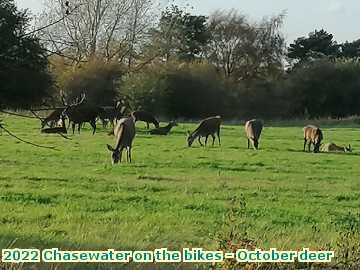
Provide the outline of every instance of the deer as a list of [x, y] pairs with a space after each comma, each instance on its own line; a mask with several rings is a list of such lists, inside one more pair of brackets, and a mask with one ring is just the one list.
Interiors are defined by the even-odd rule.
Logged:
[[103, 111], [99, 114], [99, 117], [103, 124], [104, 129], [105, 128], [107, 127], [107, 123], [110, 122], [113, 128], [114, 126], [114, 121], [115, 121], [123, 117], [124, 112], [126, 108], [119, 102], [118, 102], [114, 105], [116, 106], [104, 106], [102, 107]]
[[67, 133], [67, 131], [65, 123], [65, 118], [62, 114], [59, 121], [58, 120], [58, 125], [57, 127], [43, 128], [41, 129], [41, 133]]
[[135, 120], [135, 122], [137, 121], [141, 121], [146, 122], [147, 128], [148, 130], [149, 128], [149, 123], [153, 123], [155, 127], [155, 128], [159, 128], [159, 123], [157, 119], [150, 113], [145, 111], [135, 111], [131, 113], [131, 114]]
[[62, 113], [65, 108], [65, 107], [61, 108], [58, 108], [50, 113], [46, 118], [42, 120], [41, 125], [41, 129], [43, 129], [49, 122], [50, 124], [48, 125], [52, 128], [56, 126], [55, 125], [62, 117]]
[[254, 150], [258, 150], [260, 136], [263, 128], [263, 123], [261, 120], [255, 119], [254, 119], [247, 121], [245, 124], [245, 131], [247, 138], [247, 142], [248, 142], [247, 146], [249, 150], [250, 148], [250, 141], [252, 145], [254, 149]]
[[312, 125], [308, 125], [303, 128], [304, 134], [304, 152], [305, 150], [307, 142], [308, 144], [308, 152], [312, 151], [311, 150], [311, 144], [315, 145], [314, 146], [314, 153], [318, 153], [320, 148], [321, 142], [323, 139], [323, 134], [320, 128], [316, 126]]
[[112, 165], [116, 164], [120, 162], [121, 164], [122, 152], [125, 147], [126, 148], [127, 154], [127, 162], [132, 163], [131, 157], [131, 153], [132, 143], [135, 136], [136, 131], [135, 126], [135, 119], [131, 116], [129, 117], [120, 119], [117, 123], [114, 129], [114, 133], [116, 140], [114, 149], [111, 145], [107, 144], [107, 148], [111, 153]]
[[339, 146], [334, 143], [326, 143], [321, 145], [320, 150], [322, 152], [352, 152], [352, 148], [350, 144], [349, 143], [348, 147], [346, 146]]
[[97, 106], [84, 104], [85, 99], [86, 97], [84, 93], [82, 93], [80, 98], [78, 98], [75, 102], [71, 104], [67, 104], [67, 103], [62, 95], [62, 98], [63, 102], [66, 107], [63, 111], [63, 115], [66, 115], [69, 119], [69, 124], [72, 123], [72, 130], [74, 135], [74, 133], [75, 127], [77, 123], [78, 126], [78, 132], [80, 135], [80, 130], [83, 123], [88, 122], [89, 122], [93, 129], [93, 133], [92, 133], [94, 136], [96, 129], [96, 119], [103, 111], [103, 109]]
[[215, 133], [217, 135], [218, 139], [219, 146], [221, 145], [220, 140], [220, 126], [222, 122], [221, 116], [213, 116], [215, 117], [211, 117], [204, 119], [200, 122], [198, 127], [192, 132], [188, 131], [188, 135], [187, 139], [188, 147], [192, 147], [191, 146], [196, 138], [198, 138], [198, 141], [201, 146], [204, 146], [201, 141], [201, 137], [206, 137], [205, 142], [205, 146], [207, 145], [207, 141], [210, 134], [211, 135], [213, 140], [212, 142], [212, 146], [214, 146], [215, 137]]
[[169, 134], [171, 129], [175, 126], [178, 126], [176, 122], [174, 121], [170, 121], [168, 125], [164, 127], [160, 127], [156, 129], [151, 130], [150, 133], [150, 134], [155, 135], [167, 135]]

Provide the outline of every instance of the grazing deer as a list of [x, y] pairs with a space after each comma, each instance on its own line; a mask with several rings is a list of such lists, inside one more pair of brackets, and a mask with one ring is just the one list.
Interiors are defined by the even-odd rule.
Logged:
[[263, 123], [261, 120], [255, 119], [254, 119], [247, 121], [245, 124], [245, 130], [247, 138], [248, 144], [248, 150], [250, 147], [250, 140], [254, 150], [258, 150], [259, 141], [260, 137], [263, 127]]
[[127, 161], [131, 163], [131, 152], [132, 142], [135, 136], [135, 122], [133, 117], [127, 117], [129, 118], [124, 118], [119, 120], [117, 123], [115, 129], [114, 127], [114, 132], [116, 140], [115, 148], [114, 148], [108, 144], [107, 145], [108, 150], [112, 152], [112, 164], [117, 164], [115, 163], [121, 162], [122, 154], [123, 149], [126, 148], [127, 152]]
[[50, 124], [48, 125], [52, 128], [56, 126], [55, 125], [60, 119], [61, 121], [62, 115], [63, 110], [64, 112], [65, 107], [61, 108], [59, 108], [51, 112], [46, 118], [42, 120], [41, 127], [42, 130], [49, 122]]
[[188, 130], [188, 135], [187, 140], [189, 148], [190, 147], [195, 139], [198, 138], [199, 143], [202, 147], [201, 137], [206, 137], [205, 142], [205, 146], [206, 146], [209, 134], [210, 135], [211, 135], [213, 140], [212, 145], [214, 145], [215, 138], [215, 134], [217, 134], [219, 145], [221, 145], [220, 142], [220, 127], [222, 120], [220, 116], [216, 116], [214, 117], [210, 117], [205, 119], [201, 121], [198, 127], [191, 133]]
[[150, 134], [155, 135], [168, 135], [173, 126], [178, 126], [176, 122], [174, 121], [170, 121], [168, 125], [164, 127], [160, 127], [156, 129], [151, 130], [150, 133]]
[[350, 143], [348, 147], [344, 146], [339, 146], [334, 143], [327, 143], [322, 145], [321, 144], [320, 151], [323, 152], [352, 152], [352, 149]]
[[304, 152], [305, 150], [306, 145], [308, 142], [308, 150], [310, 153], [311, 149], [311, 144], [315, 145], [314, 146], [314, 153], [318, 153], [320, 151], [319, 150], [323, 136], [321, 129], [317, 127], [312, 125], [308, 125], [303, 128], [304, 134]]
[[131, 113], [131, 114], [135, 120], [135, 122], [137, 121], [141, 121], [146, 122], [147, 128], [148, 130], [149, 128], [149, 123], [153, 123], [156, 128], [159, 128], [159, 123], [157, 119], [150, 113], [145, 111], [135, 111]]
[[76, 123], [78, 126], [78, 132], [80, 135], [80, 130], [83, 123], [89, 122], [93, 129], [93, 134], [95, 134], [96, 128], [96, 117], [103, 112], [102, 108], [97, 106], [84, 104], [85, 98], [86, 98], [85, 94], [82, 94], [80, 99], [78, 99], [75, 103], [71, 104], [68, 105], [63, 97], [62, 96], [63, 102], [66, 106], [65, 110], [63, 111], [63, 115], [66, 115], [69, 119], [69, 124], [72, 123], [72, 127], [73, 135], [75, 129]]

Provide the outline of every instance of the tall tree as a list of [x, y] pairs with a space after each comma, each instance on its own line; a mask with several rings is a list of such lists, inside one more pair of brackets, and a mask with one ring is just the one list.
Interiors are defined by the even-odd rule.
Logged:
[[181, 60], [192, 60], [198, 57], [200, 57], [203, 50], [209, 39], [209, 34], [206, 22], [208, 17], [200, 15], [192, 15], [175, 5], [170, 6], [163, 11], [157, 28], [152, 30], [152, 41], [154, 46], [161, 52], [162, 56], [169, 60], [171, 56]]
[[296, 63], [303, 63], [315, 58], [330, 57], [334, 57], [338, 56], [339, 52], [339, 47], [332, 34], [329, 33], [322, 29], [320, 31], [316, 30], [313, 32], [309, 33], [308, 37], [301, 37], [297, 39], [289, 46], [287, 55], [290, 60]]
[[354, 59], [358, 60], [360, 57], [360, 39], [359, 39], [352, 42], [350, 42], [346, 41], [346, 42], [340, 45], [341, 51], [340, 55], [343, 57], [348, 58]]
[[40, 44], [37, 36], [26, 34], [29, 29], [29, 25], [30, 19], [26, 11], [19, 11], [15, 5], [13, 0], [2, 0], [0, 3], [0, 67], [0, 81], [2, 82], [0, 86], [0, 107], [25, 108], [41, 103], [44, 97], [47, 97], [52, 81], [51, 77], [48, 72], [48, 62], [45, 51]]
[[260, 23], [250, 24], [246, 17], [233, 9], [227, 12], [217, 11], [211, 15], [209, 23], [209, 29], [211, 33], [211, 37], [209, 45], [207, 49], [207, 58], [220, 70], [222, 70], [225, 76], [234, 78], [238, 80], [249, 79], [257, 77], [265, 77], [270, 74], [274, 74], [282, 70], [285, 45], [284, 39], [280, 30], [283, 21], [284, 15], [282, 14], [269, 19], [263, 19]]
[[[104, 57], [107, 61], [114, 60], [125, 63], [131, 64], [139, 44], [144, 39], [148, 29], [152, 24], [151, 20], [153, 9], [153, 4], [151, 0], [71, 0], [72, 12], [59, 23], [42, 31], [40, 36], [42, 41], [49, 50], [72, 59], [76, 62], [86, 61], [96, 55]], [[62, 18], [68, 12], [68, 8], [63, 4], [63, 0], [46, 0], [46, 6], [38, 25], [47, 25], [58, 18]]]

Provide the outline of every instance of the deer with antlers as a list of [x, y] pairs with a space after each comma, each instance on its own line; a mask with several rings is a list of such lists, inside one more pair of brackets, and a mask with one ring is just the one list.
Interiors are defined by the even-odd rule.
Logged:
[[75, 126], [78, 125], [78, 131], [79, 135], [82, 124], [88, 122], [92, 126], [93, 130], [93, 134], [95, 134], [96, 128], [96, 119], [104, 110], [100, 107], [84, 103], [86, 98], [85, 93], [82, 93], [80, 97], [76, 99], [75, 103], [69, 104], [67, 103], [63, 95], [61, 95], [62, 100], [66, 108], [63, 110], [62, 114], [67, 116], [69, 120], [69, 124], [72, 123], [72, 130], [74, 135]]

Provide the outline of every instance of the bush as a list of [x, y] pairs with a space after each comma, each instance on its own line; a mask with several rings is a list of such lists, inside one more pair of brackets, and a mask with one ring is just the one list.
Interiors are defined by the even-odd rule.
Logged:
[[103, 105], [112, 105], [119, 96], [119, 84], [123, 71], [122, 67], [120, 64], [113, 62], [108, 63], [98, 59], [94, 59], [77, 67], [69, 69], [64, 67], [63, 63], [57, 62], [53, 71], [56, 75], [58, 87], [64, 91], [67, 96], [68, 100], [72, 100], [79, 96], [82, 92], [86, 93], [87, 102], [92, 104]]
[[225, 114], [227, 109], [226, 106], [226, 95], [224, 88], [223, 81], [212, 66], [198, 63], [184, 64], [171, 63], [162, 66], [154, 67], [149, 67], [141, 72], [128, 77], [124, 80], [123, 87], [124, 93], [131, 97], [132, 105], [134, 109], [143, 109], [158, 114], [174, 117], [196, 118], [219, 114]]

